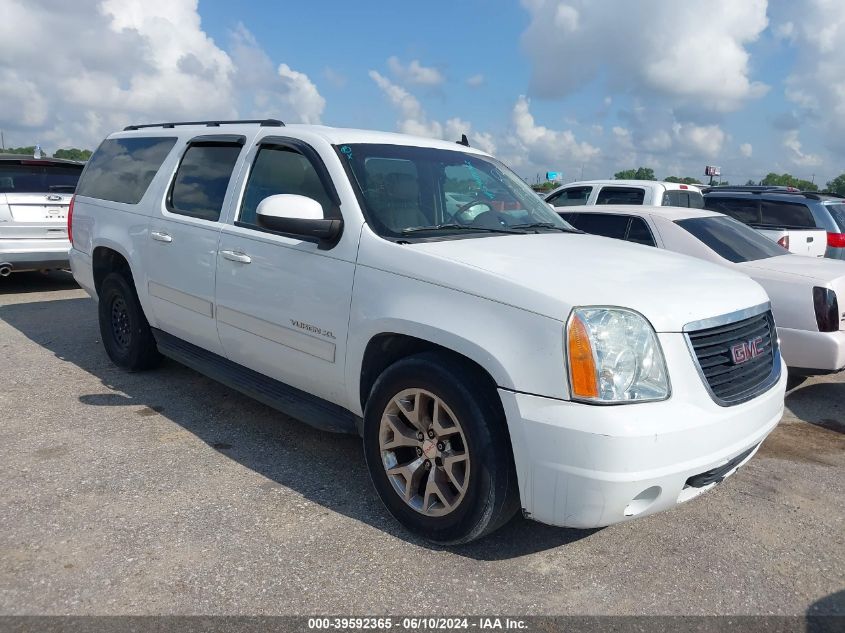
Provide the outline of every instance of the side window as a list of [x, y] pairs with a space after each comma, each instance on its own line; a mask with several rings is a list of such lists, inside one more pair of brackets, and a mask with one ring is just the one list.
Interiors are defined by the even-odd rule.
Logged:
[[761, 209], [762, 225], [786, 227], [815, 227], [815, 221], [809, 208], [803, 204], [766, 200], [761, 201]]
[[141, 200], [161, 165], [176, 143], [176, 137], [136, 137], [104, 140], [88, 161], [76, 189], [78, 195], [127, 204], [137, 204]]
[[756, 199], [738, 199], [715, 197], [707, 197], [705, 200], [705, 208], [727, 215], [746, 224], [755, 225], [760, 224], [759, 207], [759, 201]]
[[598, 213], [580, 213], [576, 219], [570, 220], [566, 218], [575, 227], [588, 233], [618, 239], [625, 239], [629, 217], [610, 214]]
[[636, 217], [630, 217], [630, 225], [628, 229], [627, 240], [636, 243], [654, 247], [657, 246], [646, 222], [642, 218]]
[[334, 217], [333, 204], [320, 179], [314, 166], [306, 156], [292, 148], [277, 146], [260, 147], [254, 162], [246, 186], [238, 218], [240, 222], [253, 225], [257, 224], [256, 210], [260, 202], [269, 196], [281, 194], [301, 195], [313, 199], [321, 204], [325, 218]]
[[574, 187], [563, 190], [547, 201], [556, 207], [579, 206], [586, 205], [589, 197], [592, 191], [592, 187], [586, 186], [581, 187]]
[[197, 143], [189, 146], [181, 160], [168, 196], [167, 207], [169, 212], [211, 221], [218, 221], [222, 208], [227, 188], [236, 162], [242, 148], [241, 144], [223, 143]]
[[596, 205], [603, 205], [626, 204], [633, 205], [642, 205], [644, 201], [645, 193], [644, 189], [635, 187], [626, 187], [608, 186], [602, 188], [597, 196]]

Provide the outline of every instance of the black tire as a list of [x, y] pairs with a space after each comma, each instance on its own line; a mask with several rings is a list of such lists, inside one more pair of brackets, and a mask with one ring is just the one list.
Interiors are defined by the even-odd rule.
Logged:
[[98, 293], [99, 300], [98, 309], [100, 332], [104, 347], [109, 357], [117, 366], [130, 371], [139, 371], [152, 368], [158, 365], [161, 360], [152, 332], [139, 301], [131, 277], [127, 279], [122, 273], [110, 273], [104, 278]]
[[[383, 372], [374, 384], [365, 407], [363, 442], [366, 462], [376, 491], [389, 512], [410, 531], [435, 543], [455, 545], [478, 539], [494, 531], [509, 521], [520, 507], [518, 487], [511, 446], [505, 418], [495, 386], [474, 365], [448, 353], [427, 352], [400, 360]], [[443, 516], [428, 516], [410, 506], [391, 485], [382, 458], [379, 430], [382, 416], [386, 408], [396, 395], [407, 389], [422, 389], [440, 398], [456, 416], [463, 431], [471, 466], [470, 474], [463, 497], [451, 511]]]

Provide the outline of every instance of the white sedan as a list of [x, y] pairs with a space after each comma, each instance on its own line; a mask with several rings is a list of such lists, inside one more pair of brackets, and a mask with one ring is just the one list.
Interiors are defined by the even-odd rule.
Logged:
[[[577, 211], [560, 212], [561, 217], [585, 232], [666, 249], [724, 265], [745, 273], [764, 287], [770, 298], [781, 344], [781, 351], [792, 377], [839, 372], [845, 366], [845, 261], [796, 256], [737, 220], [713, 211], [670, 207], [618, 206], [614, 207], [579, 207]], [[738, 352], [754, 355], [754, 341], [749, 339], [747, 349]], [[734, 357], [735, 364], [742, 361]]]

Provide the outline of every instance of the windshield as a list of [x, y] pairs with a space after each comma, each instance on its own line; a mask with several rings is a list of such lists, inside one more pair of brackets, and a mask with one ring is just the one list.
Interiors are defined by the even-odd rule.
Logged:
[[28, 164], [6, 163], [0, 162], [0, 193], [73, 193], [82, 170], [82, 165]]
[[558, 215], [516, 175], [496, 160], [462, 151], [397, 145], [365, 144], [346, 144], [338, 148], [363, 196], [367, 221], [378, 234], [388, 237], [431, 237], [460, 234], [476, 237], [493, 234], [575, 230]]
[[694, 236], [717, 254], [730, 262], [737, 263], [759, 260], [787, 254], [790, 252], [751, 228], [732, 218], [721, 216], [694, 218], [674, 221], [679, 225]]

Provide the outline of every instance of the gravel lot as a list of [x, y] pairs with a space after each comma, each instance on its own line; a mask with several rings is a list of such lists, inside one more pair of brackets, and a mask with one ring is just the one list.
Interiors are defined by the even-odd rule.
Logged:
[[382, 507], [368, 481], [359, 440], [318, 432], [172, 362], [151, 373], [128, 374], [111, 366], [99, 341], [94, 303], [63, 273], [16, 275], [0, 281], [0, 481], [0, 614], [443, 614], [452, 613], [571, 614], [795, 614], [845, 611], [845, 375], [811, 379], [788, 395], [786, 417], [750, 464], [715, 490], [668, 513], [595, 531], [557, 529], [518, 519], [485, 541], [451, 550], [431, 547], [401, 530]]

